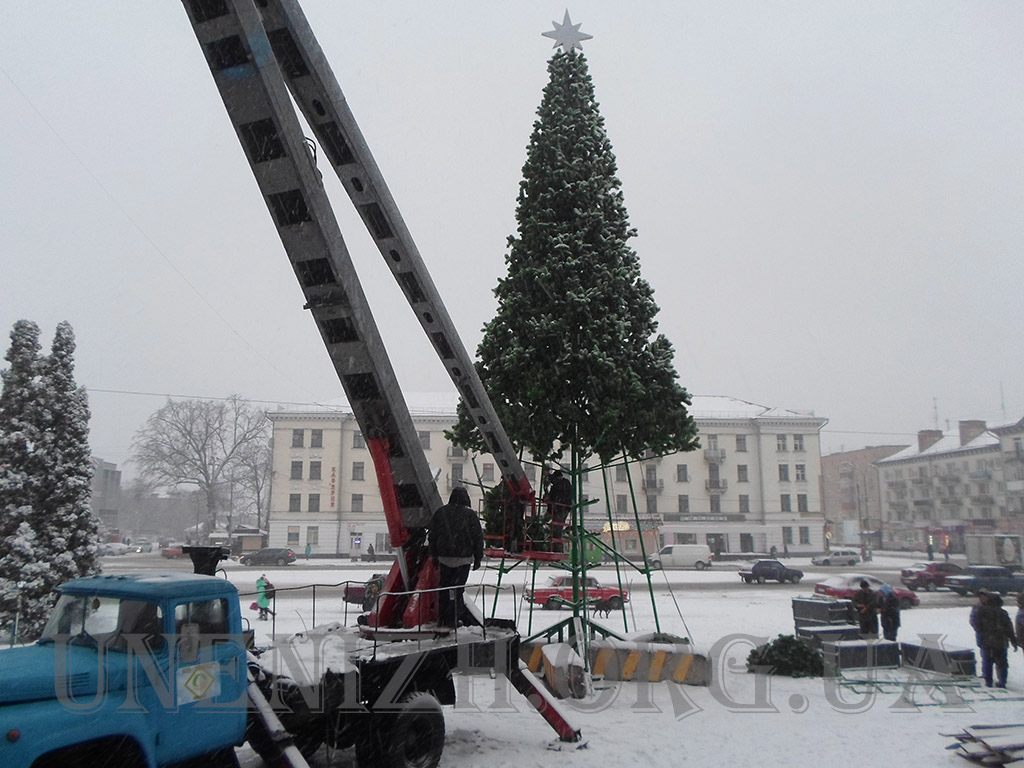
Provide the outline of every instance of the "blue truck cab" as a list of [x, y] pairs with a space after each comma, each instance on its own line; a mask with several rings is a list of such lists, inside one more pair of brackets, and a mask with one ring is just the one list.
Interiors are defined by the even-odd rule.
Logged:
[[246, 658], [237, 590], [228, 580], [196, 574], [136, 574], [87, 577], [61, 585], [58, 600], [40, 639], [32, 646], [0, 650], [0, 766], [7, 768], [47, 768], [74, 765], [163, 766], [227, 752], [245, 740], [247, 712]]

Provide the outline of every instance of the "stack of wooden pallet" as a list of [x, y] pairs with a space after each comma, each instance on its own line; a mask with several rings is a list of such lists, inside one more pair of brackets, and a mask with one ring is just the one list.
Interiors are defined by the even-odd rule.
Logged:
[[944, 735], [956, 739], [957, 743], [949, 745], [946, 749], [957, 750], [957, 754], [979, 765], [1001, 766], [1024, 761], [1024, 723], [999, 725], [975, 725], [967, 728], [961, 733]]

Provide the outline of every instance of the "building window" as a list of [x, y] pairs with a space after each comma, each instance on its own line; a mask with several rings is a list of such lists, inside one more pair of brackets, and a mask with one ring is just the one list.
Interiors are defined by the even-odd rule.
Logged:
[[429, 431], [419, 431], [418, 436], [421, 448], [424, 450], [430, 450], [431, 434]]
[[302, 480], [303, 461], [292, 461], [290, 467], [290, 479], [295, 480]]
[[363, 512], [363, 494], [352, 494], [351, 499], [351, 511], [354, 513], [359, 513]]
[[710, 498], [710, 510], [711, 514], [721, 514], [721, 496], [717, 495], [712, 495]]
[[481, 480], [485, 482], [493, 482], [494, 478], [494, 463], [485, 463], [482, 465]]
[[287, 531], [287, 544], [290, 546], [298, 546], [299, 540], [299, 526], [288, 526]]
[[365, 441], [361, 432], [359, 431], [353, 432], [352, 449], [365, 449], [366, 447]]
[[808, 499], [807, 494], [797, 494], [797, 512], [805, 513], [809, 511], [808, 506]]
[[688, 470], [688, 465], [682, 464], [678, 464], [676, 471], [676, 481], [679, 482], [684, 483], [689, 481]]
[[736, 452], [747, 452], [747, 435], [736, 435]]
[[306, 530], [306, 541], [307, 545], [318, 545], [319, 541], [319, 526], [308, 526]]
[[316, 513], [320, 512], [320, 494], [309, 494], [308, 499], [308, 511], [311, 513]]
[[657, 515], [657, 497], [653, 495], [648, 495], [646, 498], [646, 506], [648, 515]]
[[301, 494], [289, 494], [289, 512], [301, 512]]
[[323, 448], [323, 429], [312, 429], [311, 432], [310, 448]]
[[792, 512], [791, 503], [791, 494], [780, 494], [780, 506], [782, 512]]
[[750, 512], [749, 495], [741, 494], [739, 497], [739, 513], [744, 514], [749, 514]]
[[628, 497], [623, 494], [618, 494], [616, 497], [616, 512], [620, 515], [626, 515], [628, 508]]
[[624, 551], [629, 552], [638, 552], [638, 539], [634, 538], [627, 538], [623, 541]]
[[793, 531], [791, 527], [782, 527], [782, 536], [784, 545], [790, 545], [794, 543], [793, 535]]
[[802, 482], [806, 481], [806, 464], [795, 464], [795, 478], [797, 482]]
[[623, 465], [618, 465], [615, 469], [615, 481], [622, 483], [628, 482], [628, 470], [627, 466]]
[[321, 480], [322, 476], [322, 463], [319, 461], [311, 461], [309, 467], [309, 480]]
[[748, 465], [737, 465], [737, 482], [741, 482], [745, 483], [749, 481], [748, 474]]
[[674, 543], [677, 544], [697, 544], [697, 534], [693, 533], [676, 533]]
[[689, 498], [688, 495], [678, 495], [678, 512], [681, 514], [689, 514], [690, 510]]
[[804, 436], [801, 434], [794, 434], [793, 437], [793, 450], [801, 452], [805, 450], [804, 443]]
[[787, 451], [787, 436], [784, 434], [778, 434], [777, 437], [777, 451]]
[[464, 474], [464, 464], [455, 464], [451, 466], [450, 474], [452, 485], [452, 487], [461, 486], [463, 482]]
[[806, 526], [800, 526], [799, 529], [799, 544], [810, 544], [810, 528]]
[[707, 449], [712, 450], [718, 450], [718, 434], [709, 434], [704, 437], [706, 437], [707, 445]]
[[789, 465], [785, 464], [780, 464], [778, 467], [778, 474], [780, 482], [788, 482], [790, 478], [789, 477]]
[[531, 484], [531, 485], [535, 484], [537, 472], [536, 471], [536, 466], [531, 464], [523, 465], [524, 474], [526, 478]]
[[351, 479], [354, 481], [360, 481], [364, 480], [365, 468], [364, 462], [353, 462]]
[[453, 459], [461, 459], [465, 457], [465, 450], [460, 446], [454, 445], [450, 445], [448, 449], [448, 456]]
[[300, 448], [304, 446], [304, 430], [300, 429], [292, 429], [292, 448]]

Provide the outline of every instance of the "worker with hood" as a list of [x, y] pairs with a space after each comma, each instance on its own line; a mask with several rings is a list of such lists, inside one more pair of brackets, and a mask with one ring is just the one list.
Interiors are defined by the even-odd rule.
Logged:
[[429, 534], [429, 553], [439, 567], [440, 581], [438, 625], [455, 628], [464, 610], [464, 586], [468, 578], [471, 565], [474, 571], [480, 567], [483, 554], [483, 534], [479, 519], [473, 509], [467, 489], [461, 486], [453, 489], [448, 503], [437, 510], [432, 517]]

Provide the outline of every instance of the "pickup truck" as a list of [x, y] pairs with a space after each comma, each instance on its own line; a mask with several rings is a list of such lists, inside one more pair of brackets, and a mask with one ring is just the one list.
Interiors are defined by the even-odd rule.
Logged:
[[[548, 610], [554, 610], [564, 606], [572, 606], [573, 598], [572, 576], [568, 575], [551, 576], [546, 585], [525, 592], [524, 598], [542, 606]], [[612, 610], [619, 610], [629, 599], [629, 593], [616, 587], [602, 587], [594, 577], [586, 577], [585, 588], [587, 601]]]
[[946, 586], [959, 595], [976, 594], [981, 588], [998, 594], [1014, 593], [1024, 591], [1024, 573], [1014, 573], [1008, 568], [997, 566], [968, 566], [962, 573], [954, 576], [947, 577], [945, 581]]
[[756, 582], [762, 584], [769, 580], [773, 580], [782, 583], [788, 582], [796, 584], [803, 578], [804, 574], [801, 570], [788, 567], [776, 560], [762, 560], [755, 562], [749, 569], [740, 569], [738, 573], [741, 580], [748, 584]]

